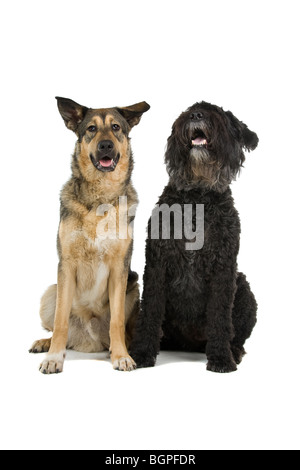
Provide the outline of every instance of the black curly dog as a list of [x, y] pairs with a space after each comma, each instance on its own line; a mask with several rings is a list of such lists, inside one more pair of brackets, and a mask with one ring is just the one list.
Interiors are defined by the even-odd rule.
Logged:
[[146, 250], [146, 265], [144, 277], [144, 288], [141, 313], [138, 318], [131, 353], [138, 367], [154, 367], [160, 349], [206, 352], [209, 371], [224, 373], [236, 371], [245, 353], [244, 342], [249, 338], [256, 323], [257, 303], [244, 274], [237, 272], [237, 260], [240, 238], [240, 222], [229, 185], [237, 175], [245, 160], [243, 149], [254, 150], [258, 144], [258, 136], [230, 112], [224, 112], [222, 108], [203, 102], [191, 107], [176, 120], [168, 144], [165, 158], [170, 180], [159, 201], [159, 205], [181, 206], [184, 219], [184, 205], [193, 205], [193, 229], [197, 226], [196, 205], [204, 204], [204, 244], [202, 249], [187, 250], [187, 239], [183, 236], [181, 240], [174, 236], [175, 211], [171, 215], [171, 239], [164, 239], [162, 223], [160, 220], [160, 236], [151, 239], [153, 218], [149, 222], [149, 234]]

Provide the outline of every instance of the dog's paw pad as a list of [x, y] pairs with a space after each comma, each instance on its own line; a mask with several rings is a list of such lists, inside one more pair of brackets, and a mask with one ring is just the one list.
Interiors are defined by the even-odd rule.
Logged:
[[122, 357], [118, 359], [113, 362], [113, 367], [115, 370], [124, 371], [132, 371], [136, 369], [136, 365], [132, 358], [129, 356], [125, 357]]
[[54, 374], [58, 374], [63, 372], [63, 368], [65, 355], [64, 353], [61, 353], [57, 354], [52, 354], [48, 355], [44, 361], [41, 364], [39, 369], [41, 373], [47, 375]]
[[51, 344], [51, 339], [44, 339], [34, 342], [29, 351], [29, 353], [33, 353], [35, 354], [48, 352], [50, 348]]

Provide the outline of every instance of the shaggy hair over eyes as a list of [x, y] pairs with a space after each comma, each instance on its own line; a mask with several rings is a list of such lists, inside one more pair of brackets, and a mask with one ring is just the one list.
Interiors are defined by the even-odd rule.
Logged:
[[[203, 102], [194, 105], [180, 115], [173, 125], [171, 137], [169, 137], [165, 160], [171, 180], [180, 190], [199, 186], [199, 179], [202, 186], [221, 192], [225, 190], [230, 182], [235, 179], [245, 160], [244, 149], [249, 151], [255, 149], [258, 143], [257, 135], [248, 129], [246, 125], [235, 117], [230, 111], [224, 112], [222, 108]], [[207, 144], [204, 148], [194, 149], [191, 143], [193, 131], [202, 130], [207, 137]], [[198, 122], [191, 123], [190, 116], [200, 112], [204, 117]]]

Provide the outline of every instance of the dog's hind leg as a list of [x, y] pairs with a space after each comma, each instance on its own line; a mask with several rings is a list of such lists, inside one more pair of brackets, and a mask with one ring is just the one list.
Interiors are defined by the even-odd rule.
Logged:
[[[56, 306], [57, 289], [57, 285], [51, 285], [47, 290], [43, 296], [41, 300], [40, 312], [40, 316], [43, 328], [49, 331], [53, 331]], [[39, 340], [34, 342], [29, 352], [34, 353], [41, 353], [48, 352], [50, 348], [51, 344], [51, 338]]]
[[57, 285], [51, 285], [47, 290], [43, 296], [41, 300], [40, 312], [40, 316], [43, 328], [49, 331], [53, 331], [56, 306], [57, 292]]
[[[100, 322], [96, 318], [92, 318], [89, 322], [85, 321], [79, 317], [70, 314], [69, 326], [67, 348], [82, 352], [101, 352], [104, 348], [101, 343], [101, 340], [105, 337], [109, 338], [109, 334], [99, 334], [100, 326]], [[56, 308], [57, 290], [57, 285], [53, 285], [48, 288], [41, 300], [40, 315], [42, 327], [48, 331], [54, 332], [54, 325]], [[29, 351], [31, 353], [40, 353], [49, 352], [51, 345], [51, 338], [46, 339], [42, 339], [34, 342]], [[106, 340], [109, 346], [109, 339]], [[102, 322], [105, 322], [105, 317]]]
[[235, 297], [234, 306], [232, 314], [232, 318], [235, 332], [235, 336], [231, 344], [231, 349], [235, 360], [237, 364], [241, 363], [243, 357], [246, 353], [244, 347], [245, 342], [251, 335], [257, 321], [257, 303], [248, 283], [245, 275], [239, 272], [237, 280], [237, 291]]

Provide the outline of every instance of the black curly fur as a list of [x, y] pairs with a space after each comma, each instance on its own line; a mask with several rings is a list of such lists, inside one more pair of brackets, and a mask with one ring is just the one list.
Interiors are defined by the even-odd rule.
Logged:
[[[166, 162], [170, 180], [159, 200], [159, 205], [166, 204], [170, 205], [179, 204], [183, 208], [185, 204], [204, 204], [205, 239], [203, 249], [198, 251], [186, 251], [186, 239], [178, 240], [171, 236], [170, 240], [151, 240], [151, 218], [148, 225], [149, 235], [146, 248], [146, 263], [142, 304], [130, 353], [140, 368], [154, 366], [160, 349], [206, 352], [208, 359], [207, 369], [214, 372], [234, 372], [245, 354], [244, 343], [249, 338], [256, 323], [257, 304], [245, 276], [237, 271], [237, 259], [240, 237], [240, 222], [229, 186], [238, 173], [245, 160], [243, 149], [254, 150], [258, 143], [257, 135], [249, 129], [230, 112], [224, 112], [222, 108], [203, 102], [194, 105], [181, 115], [174, 124], [166, 152]], [[206, 139], [206, 144], [201, 147], [192, 144], [198, 134]]]

